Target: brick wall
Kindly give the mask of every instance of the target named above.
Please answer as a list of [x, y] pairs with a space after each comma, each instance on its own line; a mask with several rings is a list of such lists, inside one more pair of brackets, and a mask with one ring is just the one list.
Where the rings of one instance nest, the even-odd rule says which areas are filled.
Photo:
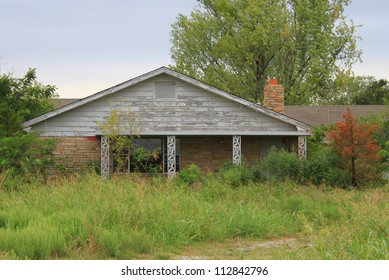
[[60, 141], [55, 150], [54, 155], [62, 157], [65, 161], [66, 165], [71, 168], [78, 170], [84, 168], [86, 163], [92, 161], [100, 160], [101, 156], [100, 137], [60, 137]]
[[[181, 138], [181, 168], [184, 168], [193, 163], [200, 167], [204, 173], [217, 171], [222, 163], [225, 161], [232, 161], [232, 136], [227, 136], [225, 137], [185, 137]], [[250, 165], [254, 164], [258, 160], [260, 155], [259, 144], [259, 137], [242, 137], [242, 154], [245, 161]]]

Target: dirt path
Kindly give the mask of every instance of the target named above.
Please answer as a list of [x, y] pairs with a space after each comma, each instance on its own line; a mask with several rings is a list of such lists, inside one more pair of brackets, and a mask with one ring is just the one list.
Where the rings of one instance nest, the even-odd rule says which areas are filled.
[[264, 240], [255, 240], [241, 239], [223, 243], [213, 243], [205, 245], [204, 244], [186, 248], [181, 254], [171, 257], [174, 259], [193, 260], [216, 259], [284, 259], [301, 249], [309, 249], [311, 245], [303, 240], [294, 238], [282, 238], [284, 239]]

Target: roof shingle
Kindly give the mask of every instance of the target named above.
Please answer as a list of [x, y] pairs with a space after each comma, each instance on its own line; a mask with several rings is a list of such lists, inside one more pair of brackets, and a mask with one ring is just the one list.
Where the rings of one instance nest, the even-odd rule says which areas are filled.
[[367, 117], [381, 113], [388, 112], [389, 106], [385, 105], [337, 105], [317, 106], [295, 105], [286, 105], [285, 108], [285, 115], [293, 118], [313, 126], [325, 125], [332, 124], [338, 122], [343, 121], [343, 114], [346, 113], [348, 108], [350, 108], [352, 114], [357, 118], [363, 117]]

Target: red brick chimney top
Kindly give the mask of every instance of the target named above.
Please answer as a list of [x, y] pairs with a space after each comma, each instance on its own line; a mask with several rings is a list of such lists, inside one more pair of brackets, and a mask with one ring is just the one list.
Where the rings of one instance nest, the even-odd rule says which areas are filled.
[[270, 78], [268, 82], [269, 85], [278, 85], [278, 80], [275, 78]]

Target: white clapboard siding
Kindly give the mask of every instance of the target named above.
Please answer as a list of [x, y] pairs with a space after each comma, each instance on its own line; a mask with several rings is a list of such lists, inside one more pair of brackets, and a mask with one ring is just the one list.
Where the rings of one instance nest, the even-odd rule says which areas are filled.
[[[136, 121], [134, 126], [138, 128], [141, 135], [268, 135], [298, 135], [296, 126], [233, 101], [171, 76], [163, 74], [126, 88], [44, 120], [33, 125], [31, 130], [40, 131], [45, 136], [88, 136], [101, 134], [98, 128], [98, 122], [103, 122], [112, 109], [125, 111], [130, 110], [136, 114]], [[177, 93], [176, 98], [154, 99], [154, 81], [166, 81], [175, 81]]]

